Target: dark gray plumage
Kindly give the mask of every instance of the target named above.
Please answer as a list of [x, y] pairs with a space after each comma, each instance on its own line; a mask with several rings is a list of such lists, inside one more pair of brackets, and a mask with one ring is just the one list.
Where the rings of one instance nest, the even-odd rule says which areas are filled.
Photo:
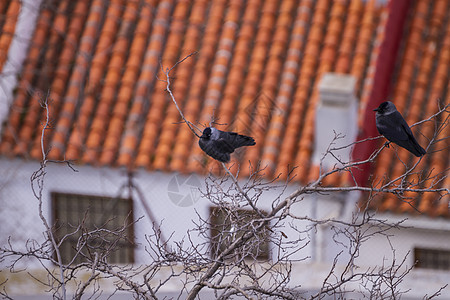
[[426, 152], [418, 143], [413, 134], [410, 128], [403, 117], [397, 110], [395, 106], [392, 102], [388, 101], [380, 104], [381, 105], [377, 108], [373, 110], [376, 111], [376, 126], [379, 133], [386, 137], [390, 141], [406, 149], [418, 157], [423, 156]]
[[234, 152], [235, 149], [244, 146], [250, 146], [255, 145], [255, 141], [252, 137], [241, 135], [234, 132], [225, 132], [212, 127], [208, 127], [204, 129], [204, 130], [199, 140], [199, 144], [200, 148], [210, 156], [215, 159], [221, 162], [228, 162], [230, 159], [230, 154]]

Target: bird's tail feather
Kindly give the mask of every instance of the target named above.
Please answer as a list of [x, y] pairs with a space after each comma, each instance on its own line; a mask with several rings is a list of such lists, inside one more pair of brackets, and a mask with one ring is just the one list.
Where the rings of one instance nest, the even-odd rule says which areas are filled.
[[402, 141], [397, 141], [396, 144], [406, 149], [416, 156], [417, 157], [423, 156], [426, 152], [418, 143], [415, 139], [408, 139], [410, 140]]
[[405, 146], [404, 147], [417, 157], [423, 156], [426, 152], [415, 139], [413, 140], [409, 140]]
[[425, 154], [426, 153], [425, 149], [420, 146], [416, 141], [414, 144], [413, 142], [413, 144], [415, 151], [413, 154], [418, 157], [419, 157]]
[[251, 137], [243, 135], [237, 135], [236, 138], [235, 142], [237, 146], [238, 147], [247, 146], [251, 146], [256, 144], [254, 139]]

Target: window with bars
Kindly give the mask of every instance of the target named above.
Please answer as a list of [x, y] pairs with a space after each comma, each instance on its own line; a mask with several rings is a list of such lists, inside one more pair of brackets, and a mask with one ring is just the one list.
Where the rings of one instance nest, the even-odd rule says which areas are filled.
[[[260, 218], [257, 213], [251, 210], [241, 209], [233, 210], [216, 207], [211, 207], [210, 212], [212, 247], [212, 257], [217, 257], [221, 253], [233, 242], [247, 232], [252, 231], [256, 223], [251, 222]], [[269, 244], [270, 230], [267, 225], [265, 228], [254, 236], [242, 247], [238, 250], [230, 254], [227, 258], [238, 257], [244, 257], [249, 259], [266, 260], [270, 258]]]
[[414, 255], [416, 263], [415, 267], [419, 268], [432, 269], [446, 270], [450, 270], [450, 250], [433, 249], [415, 248], [414, 251]]
[[61, 243], [60, 252], [64, 264], [71, 263], [75, 264], [94, 259], [96, 254], [99, 258], [106, 257], [108, 262], [125, 264], [134, 262], [134, 249], [133, 204], [132, 199], [116, 198], [72, 194], [52, 193], [52, 208], [54, 229], [54, 233], [57, 241], [65, 240]]

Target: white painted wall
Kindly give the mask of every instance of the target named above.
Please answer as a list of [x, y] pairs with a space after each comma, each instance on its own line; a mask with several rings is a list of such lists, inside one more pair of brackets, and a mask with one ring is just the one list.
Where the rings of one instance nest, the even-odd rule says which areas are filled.
[[[24, 245], [27, 239], [42, 240], [44, 228], [38, 214], [37, 200], [33, 198], [30, 185], [30, 175], [39, 168], [38, 162], [25, 162], [24, 160], [0, 158], [0, 243], [4, 246], [9, 236], [16, 246]], [[197, 213], [204, 217], [208, 217], [210, 204], [205, 199], [192, 194], [195, 204], [179, 206], [169, 194], [169, 183], [175, 179], [182, 180], [188, 177], [169, 173], [139, 171], [135, 176], [135, 182], [145, 195], [146, 201], [157, 221], [162, 221], [162, 229], [166, 236], [173, 234], [173, 240], [179, 241], [186, 236], [186, 231], [194, 226], [192, 220], [197, 220]], [[45, 181], [44, 212], [50, 221], [50, 192], [75, 193], [116, 197], [121, 186], [127, 182], [127, 177], [123, 169], [97, 168], [87, 166], [76, 166], [78, 172], [74, 172], [62, 164], [49, 164]], [[283, 231], [290, 239], [303, 238], [311, 243], [297, 254], [296, 258], [312, 257], [303, 262], [295, 265], [292, 279], [294, 284], [302, 283], [306, 289], [316, 289], [327, 274], [336, 254], [346, 248], [334, 242], [328, 225], [322, 225], [316, 234], [299, 236], [289, 228]], [[450, 222], [443, 220], [435, 220], [422, 217], [410, 218], [406, 224], [415, 228], [392, 231], [390, 239], [396, 250], [397, 259], [401, 259], [410, 250], [415, 246], [450, 248]], [[351, 213], [353, 205], [360, 195], [356, 194], [334, 196], [320, 195], [315, 198], [309, 196], [293, 206], [292, 210], [298, 217], [336, 218], [340, 216], [347, 219]], [[427, 293], [432, 294], [450, 278], [450, 272], [423, 270], [415, 270], [405, 279], [404, 286], [413, 290], [407, 295], [420, 299]], [[363, 245], [357, 263], [362, 269], [380, 265], [383, 261], [388, 265], [392, 258], [392, 253], [385, 237], [378, 237], [366, 241]], [[144, 250], [145, 242], [144, 235], [151, 231], [151, 222], [138, 198], [134, 195], [134, 208], [135, 218], [145, 216], [134, 228], [139, 246], [136, 250], [136, 264], [148, 264], [149, 258]], [[274, 190], [266, 193], [260, 207], [270, 210], [270, 201], [279, 194]], [[346, 263], [348, 256], [344, 254], [340, 257], [338, 268], [342, 268], [342, 264]], [[295, 224], [300, 228], [310, 225], [308, 221], [300, 221]], [[191, 193], [190, 188], [182, 187], [179, 193], [185, 195]], [[380, 215], [379, 217], [395, 221], [398, 216]], [[450, 291], [448, 287], [442, 294], [450, 300]], [[193, 242], [204, 242], [200, 237], [192, 235]], [[286, 190], [285, 194], [289, 194], [297, 188], [293, 185]], [[27, 267], [40, 267], [34, 262], [30, 262]], [[412, 265], [412, 257], [408, 257], [406, 264]]]
[[[8, 236], [19, 245], [29, 239], [42, 240], [44, 228], [38, 214], [38, 202], [33, 196], [30, 183], [31, 174], [40, 167], [38, 162], [27, 162], [17, 159], [12, 160], [0, 159], [0, 205], [4, 208], [0, 212], [0, 218], [4, 224], [0, 229], [0, 243], [5, 243]], [[135, 183], [145, 196], [146, 202], [157, 222], [162, 222], [161, 228], [166, 237], [172, 236], [172, 240], [179, 241], [186, 237], [187, 230], [194, 228], [193, 221], [198, 220], [197, 213], [206, 219], [209, 215], [209, 210], [212, 205], [194, 189], [185, 186], [180, 188], [180, 195], [186, 195], [192, 192], [196, 202], [189, 206], [174, 202], [175, 197], [171, 197], [169, 183], [175, 179], [184, 180], [190, 176], [159, 172], [148, 172], [141, 170], [135, 174]], [[125, 170], [105, 168], [96, 168], [88, 166], [74, 166], [79, 172], [74, 172], [64, 164], [49, 164], [45, 178], [44, 205], [43, 209], [47, 219], [51, 221], [51, 192], [72, 193], [78, 194], [117, 197], [122, 185], [128, 182]], [[143, 217], [135, 226], [135, 232], [137, 243], [141, 246], [136, 249], [136, 263], [143, 263], [149, 260], [144, 250], [145, 242], [144, 236], [151, 231], [152, 221], [146, 214], [145, 210], [136, 193], [134, 193], [134, 218]], [[271, 208], [269, 200], [277, 198], [279, 190], [265, 192], [265, 197], [259, 206], [267, 211]], [[307, 215], [310, 208], [310, 202], [305, 200], [292, 208], [301, 216]], [[284, 231], [289, 237], [297, 236], [294, 232], [288, 228]], [[199, 236], [192, 236], [193, 241], [199, 243], [203, 242]], [[292, 186], [285, 191], [286, 195], [294, 191], [296, 187]], [[304, 256], [311, 255], [307, 247], [300, 255]], [[191, 175], [203, 184], [204, 178], [196, 175]], [[128, 196], [126, 192], [123, 196]]]

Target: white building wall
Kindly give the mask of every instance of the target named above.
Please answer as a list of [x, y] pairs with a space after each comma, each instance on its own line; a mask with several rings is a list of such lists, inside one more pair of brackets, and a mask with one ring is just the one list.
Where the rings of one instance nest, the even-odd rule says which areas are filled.
[[[9, 237], [15, 246], [23, 246], [28, 239], [43, 240], [44, 227], [38, 215], [38, 202], [33, 196], [30, 184], [30, 175], [39, 168], [39, 163], [15, 159], [11, 160], [3, 158], [0, 161], [0, 221], [0, 244], [5, 245]], [[182, 197], [178, 200], [170, 195], [169, 183], [176, 178], [182, 181], [187, 177], [169, 173], [140, 170], [134, 175], [135, 183], [145, 195], [145, 199], [157, 222], [162, 222], [161, 228], [166, 237], [172, 235], [172, 241], [179, 241], [186, 237], [187, 230], [194, 227], [193, 220], [198, 220], [197, 213], [205, 219], [209, 214], [210, 203], [205, 199], [192, 194], [192, 203]], [[51, 223], [50, 192], [56, 192], [117, 197], [120, 189], [128, 180], [125, 172], [119, 169], [103, 168], [96, 168], [88, 166], [74, 166], [79, 172], [75, 172], [63, 164], [49, 164], [45, 180], [44, 201], [44, 214]], [[303, 238], [309, 244], [293, 258], [309, 258], [295, 265], [291, 284], [302, 284], [304, 288], [312, 290], [320, 286], [327, 275], [337, 253], [344, 251], [338, 261], [338, 270], [342, 271], [349, 258], [347, 250], [343, 245], [336, 243], [329, 225], [319, 225], [316, 231], [310, 231], [308, 235], [300, 235], [288, 227], [283, 232], [291, 239]], [[416, 246], [450, 249], [450, 221], [430, 219], [422, 217], [410, 218], [404, 225], [415, 227], [388, 231], [390, 241], [395, 249], [398, 262], [411, 250]], [[358, 194], [340, 195], [328, 195], [308, 196], [292, 207], [292, 211], [296, 216], [322, 219], [327, 218], [342, 218], [349, 221]], [[405, 279], [403, 287], [412, 289], [404, 299], [420, 299], [426, 294], [430, 295], [447, 283], [450, 276], [449, 271], [419, 270], [415, 269]], [[360, 270], [391, 263], [393, 255], [386, 237], [378, 236], [364, 242], [356, 262]], [[143, 217], [135, 226], [136, 240], [138, 244], [135, 254], [137, 264], [149, 263], [149, 257], [144, 248], [146, 244], [144, 236], [151, 232], [152, 223], [138, 197], [134, 193], [134, 218]], [[271, 201], [277, 197], [279, 191], [274, 190], [266, 192], [260, 204], [263, 209], [270, 210]], [[296, 225], [300, 230], [312, 224], [307, 221], [297, 221]], [[400, 217], [380, 214], [379, 218], [394, 221]], [[182, 186], [179, 193], [187, 196], [192, 190]], [[202, 239], [195, 234], [191, 236], [193, 243], [203, 243]], [[286, 196], [298, 188], [293, 184], [285, 192]], [[443, 291], [444, 299], [450, 299], [450, 288]], [[413, 258], [410, 254], [406, 261], [406, 266], [413, 265]], [[40, 268], [38, 263], [34, 262], [26, 266]], [[198, 177], [200, 183], [205, 179]]]
[[[3, 208], [0, 212], [0, 218], [4, 224], [0, 229], [0, 241], [3, 245], [10, 235], [17, 246], [25, 243], [27, 239], [35, 239], [42, 242], [44, 227], [38, 215], [38, 202], [33, 196], [30, 183], [31, 174], [39, 168], [39, 162], [27, 162], [17, 159], [12, 160], [0, 159], [1, 176], [0, 181], [0, 202]], [[176, 203], [177, 199], [170, 194], [171, 190], [169, 185], [175, 179], [182, 181], [192, 176], [203, 185], [204, 178], [197, 175], [179, 175], [174, 173], [152, 172], [141, 170], [134, 175], [134, 183], [142, 192], [154, 218], [156, 223], [162, 223], [161, 229], [166, 238], [170, 236], [172, 241], [180, 241], [187, 236], [187, 230], [191, 230], [195, 227], [193, 222], [198, 220], [198, 214], [203, 218], [208, 218], [212, 204], [190, 187], [180, 186], [180, 195], [193, 194], [194, 202], [187, 206], [186, 202]], [[64, 164], [50, 163], [46, 170], [43, 198], [43, 211], [48, 221], [52, 223], [51, 208], [51, 193], [55, 192], [114, 197], [121, 196], [128, 197], [127, 191], [119, 195], [122, 186], [127, 185], [128, 179], [125, 170], [106, 168], [98, 168], [87, 166], [75, 166], [76, 173]], [[144, 217], [135, 224], [135, 235], [138, 246], [135, 253], [136, 263], [143, 263], [148, 261], [148, 256], [144, 249], [146, 243], [145, 235], [151, 233], [152, 221], [147, 215], [138, 195], [133, 193], [134, 218]], [[259, 203], [259, 207], [267, 211], [271, 210], [271, 200], [278, 196], [280, 189], [265, 192], [265, 198]], [[310, 209], [310, 201], [304, 200], [293, 207], [293, 211], [297, 211], [299, 216], [307, 216]], [[284, 231], [290, 238], [299, 235], [288, 228]], [[193, 243], [204, 243], [196, 234], [191, 236]], [[309, 256], [311, 250], [307, 247], [297, 255]], [[291, 186], [285, 192], [286, 196], [295, 190], [295, 186]], [[308, 222], [303, 222], [302, 226], [306, 226]]]

